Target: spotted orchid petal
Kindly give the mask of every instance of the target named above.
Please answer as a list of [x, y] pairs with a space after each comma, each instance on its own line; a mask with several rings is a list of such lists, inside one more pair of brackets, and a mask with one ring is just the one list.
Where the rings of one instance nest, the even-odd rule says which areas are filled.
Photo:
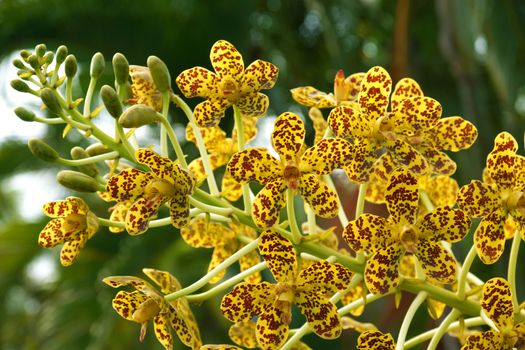
[[494, 141], [494, 145], [493, 149], [490, 153], [497, 154], [495, 153], [503, 154], [508, 153], [515, 154], [518, 149], [518, 144], [514, 137], [510, 133], [506, 132], [502, 132], [497, 135]]
[[44, 205], [42, 211], [48, 216], [53, 218], [64, 217], [71, 214], [75, 214], [86, 215], [89, 210], [86, 204], [81, 198], [73, 197], [68, 197], [64, 200], [60, 201], [49, 202]]
[[150, 149], [139, 149], [135, 152], [135, 156], [138, 162], [142, 164], [147, 165], [156, 176], [161, 179], [171, 181], [173, 176], [174, 166], [173, 162], [167, 158], [159, 156], [159, 155]]
[[[110, 210], [111, 210], [110, 221], [125, 223], [125, 219], [130, 206], [131, 206], [132, 202], [133, 201], [128, 200], [119, 202], [113, 206]], [[110, 232], [117, 233], [124, 232], [125, 228], [113, 226], [110, 226], [109, 229]]]
[[206, 178], [206, 173], [203, 162], [201, 158], [197, 158], [192, 161], [188, 164], [188, 171], [192, 176], [197, 186], [200, 186]]
[[358, 95], [358, 101], [362, 115], [370, 121], [374, 121], [386, 114], [389, 100], [389, 96], [392, 88], [392, 81], [387, 71], [381, 67], [377, 66], [370, 69], [366, 74], [361, 85], [361, 90]]
[[159, 286], [162, 293], [167, 294], [175, 292], [181, 289], [181, 285], [179, 281], [170, 273], [165, 271], [148, 268], [143, 269], [144, 274], [148, 276], [152, 280]]
[[[217, 124], [217, 126], [202, 128], [198, 128], [204, 142], [206, 148], [210, 153], [223, 151], [222, 150], [227, 139], [225, 131], [223, 131]], [[191, 142], [197, 145], [197, 140], [194, 129], [189, 123], [186, 129], [186, 139]]]
[[246, 69], [240, 83], [241, 85], [241, 90], [243, 93], [269, 89], [273, 88], [276, 82], [278, 77], [279, 69], [273, 64], [269, 62], [261, 60], [256, 60], [249, 65]]
[[405, 167], [413, 173], [417, 175], [424, 175], [430, 172], [430, 166], [428, 162], [422, 154], [416, 149], [408, 143], [399, 138], [394, 139], [396, 140], [386, 140], [384, 143], [385, 148], [391, 153], [393, 159], [396, 163]]
[[116, 295], [112, 302], [112, 305], [114, 309], [119, 315], [125, 319], [130, 321], [134, 321], [133, 316], [134, 311], [149, 298], [141, 293], [137, 291], [130, 292], [124, 291], [119, 291]]
[[323, 175], [330, 174], [335, 168], [344, 168], [350, 163], [353, 158], [353, 146], [346, 140], [338, 138], [332, 138], [328, 139], [322, 139], [312, 147], [308, 148], [302, 156], [299, 165], [301, 172], [314, 172], [318, 175]]
[[309, 174], [300, 176], [299, 190], [304, 200], [308, 203], [315, 214], [323, 218], [331, 218], [336, 216], [339, 210], [339, 199], [336, 191], [330, 187], [324, 182], [319, 179], [317, 175]]
[[60, 260], [63, 267], [71, 266], [79, 255], [81, 250], [85, 245], [88, 239], [88, 235], [85, 231], [81, 231], [74, 236], [69, 240], [65, 242], [61, 250], [60, 255]]
[[[491, 331], [484, 332], [479, 332], [472, 335], [468, 337], [466, 343], [460, 350], [482, 350], [503, 349], [507, 350], [504, 346], [504, 337], [502, 333]], [[509, 350], [512, 348], [508, 348]]]
[[176, 79], [176, 83], [179, 88], [186, 98], [190, 98], [198, 96], [200, 97], [207, 98], [211, 95], [217, 93], [217, 87], [219, 82], [216, 74], [202, 67], [193, 67], [182, 72]]
[[505, 220], [505, 216], [502, 209], [498, 209], [483, 218], [477, 228], [474, 235], [474, 242], [479, 257], [482, 262], [486, 264], [491, 264], [496, 262], [504, 251], [505, 237], [505, 232], [503, 228]]
[[200, 103], [196, 106], [194, 110], [194, 114], [196, 122], [199, 127], [210, 127], [215, 126], [219, 124], [220, 120], [223, 116], [226, 109], [232, 105], [226, 98], [216, 97], [210, 97], [210, 98]]
[[265, 148], [249, 148], [233, 155], [227, 166], [227, 170], [236, 181], [243, 183], [250, 181], [256, 181], [262, 184], [265, 184], [275, 180], [282, 176], [282, 170], [278, 160], [273, 157]]
[[221, 310], [224, 316], [229, 320], [233, 322], [238, 322], [247, 320], [252, 318], [252, 316], [261, 314], [271, 307], [276, 297], [273, 285], [267, 282], [262, 282], [257, 284], [243, 283], [237, 285], [227, 294], [223, 298], [221, 304]]
[[391, 97], [391, 110], [395, 113], [400, 107], [403, 100], [414, 97], [419, 97], [424, 96], [422, 89], [416, 81], [410, 78], [403, 78], [396, 84]]
[[365, 281], [368, 288], [373, 294], [384, 294], [392, 292], [398, 285], [400, 280], [398, 270], [400, 261], [403, 255], [403, 252], [399, 244], [393, 244], [379, 249], [375, 251], [368, 261], [365, 270]]
[[[239, 261], [240, 269], [241, 272], [245, 271], [261, 262], [259, 255], [254, 251], [253, 251], [242, 257]], [[262, 278], [260, 272], [256, 272], [243, 279], [247, 282], [252, 283], [257, 283], [261, 282]], [[239, 249], [244, 245], [240, 245], [238, 249]]]
[[129, 71], [132, 83], [131, 84], [131, 89], [132, 97], [127, 102], [131, 104], [144, 104], [154, 109], [159, 113], [162, 109], [162, 95], [156, 86], [149, 70], [147, 67], [131, 65]]
[[256, 225], [261, 228], [268, 228], [274, 225], [279, 219], [280, 210], [286, 205], [284, 193], [286, 189], [286, 183], [280, 179], [277, 180], [267, 183], [265, 187], [256, 195], [253, 202], [251, 211], [253, 219]]
[[415, 253], [427, 278], [431, 281], [439, 283], [453, 283], [456, 279], [457, 267], [457, 263], [450, 251], [438, 242], [423, 239], [419, 239], [417, 247], [417, 252]]
[[445, 153], [434, 148], [422, 146], [418, 146], [418, 150], [422, 156], [426, 159], [428, 163], [431, 168], [431, 172], [435, 174], [446, 175], [451, 175], [455, 173], [457, 167], [455, 162]]
[[312, 128], [313, 126], [315, 136], [314, 137], [314, 145], [321, 141], [324, 137], [328, 127], [328, 123], [324, 118], [320, 110], [315, 107], [309, 108], [308, 116], [312, 123]]
[[459, 190], [458, 184], [456, 180], [448, 176], [440, 175], [430, 177], [421, 177], [419, 180], [420, 188], [424, 190], [428, 195], [432, 201], [436, 206], [453, 206], [457, 201]]
[[148, 295], [155, 294], [157, 293], [154, 288], [147, 282], [140, 278], [133, 276], [111, 276], [103, 279], [103, 282], [112, 287], [116, 288], [129, 285], [134, 287], [136, 290]]
[[371, 174], [366, 191], [365, 200], [371, 203], [380, 204], [385, 203], [385, 191], [387, 184], [387, 182], [381, 179], [375, 174]]
[[246, 321], [238, 322], [232, 325], [229, 329], [228, 334], [231, 340], [237, 344], [249, 349], [257, 348], [257, 341], [255, 333], [256, 331], [256, 324], [251, 320]]
[[242, 97], [236, 104], [240, 111], [243, 116], [248, 117], [261, 117], [265, 115], [268, 109], [269, 105], [269, 98], [264, 94], [257, 92], [252, 92]]
[[301, 312], [306, 316], [309, 325], [316, 334], [322, 338], [327, 339], [334, 339], [339, 337], [342, 331], [341, 318], [337, 312], [337, 307], [321, 295], [313, 291], [301, 291], [294, 301]]
[[366, 115], [362, 114], [359, 109], [345, 106], [341, 106], [333, 109], [330, 113], [327, 122], [333, 134], [339, 137], [353, 139], [351, 140], [368, 138], [372, 132], [370, 122]]
[[303, 121], [296, 114], [289, 112], [285, 112], [278, 117], [275, 122], [271, 138], [273, 148], [277, 151], [283, 163], [295, 162], [299, 152], [304, 143], [305, 133], [305, 129]]
[[487, 160], [487, 172], [490, 177], [497, 185], [499, 189], [513, 189], [516, 182], [517, 169], [525, 163], [520, 159], [521, 157], [509, 152], [501, 153], [495, 152], [488, 155]]
[[354, 156], [344, 170], [351, 181], [357, 183], [364, 183], [369, 181], [370, 174], [377, 159], [379, 158], [381, 149], [374, 141], [370, 141], [365, 138], [357, 143], [354, 143], [353, 148], [354, 152]]
[[194, 349], [199, 349], [202, 344], [200, 333], [197, 323], [186, 299], [179, 299], [174, 302], [172, 302], [173, 310], [170, 314], [170, 319], [172, 327], [183, 344]]
[[238, 200], [242, 196], [243, 192], [243, 188], [242, 184], [235, 180], [229, 171], [225, 173], [222, 179], [221, 188], [221, 195], [228, 200], [233, 202]]
[[165, 349], [170, 350], [173, 348], [173, 338], [171, 330], [172, 325], [168, 314], [160, 313], [154, 317], [153, 321], [154, 327], [154, 331], [157, 339], [160, 343]]
[[172, 225], [177, 228], [181, 228], [187, 225], [189, 221], [190, 217], [190, 206], [188, 193], [181, 193], [179, 192], [174, 195], [169, 202], [170, 208], [170, 217]]
[[391, 334], [389, 333], [384, 334], [379, 331], [365, 331], [359, 336], [358, 341], [358, 350], [395, 350], [395, 345], [394, 340]]
[[474, 143], [478, 136], [478, 132], [475, 126], [470, 122], [460, 117], [456, 116], [454, 117], [449, 117], [440, 119], [433, 128], [427, 131], [428, 137], [426, 138], [436, 149], [456, 152], [463, 149], [469, 148]]
[[398, 168], [391, 174], [389, 182], [385, 192], [385, 196], [387, 207], [391, 217], [395, 223], [407, 223], [411, 224], [415, 222], [418, 207], [419, 197], [419, 189], [418, 182], [415, 176], [410, 173], [407, 169]]
[[163, 196], [158, 196], [160, 197], [150, 198], [144, 197], [140, 198], [131, 205], [126, 215], [126, 229], [129, 235], [136, 235], [144, 233], [148, 229], [149, 221], [155, 218], [158, 210], [162, 204], [166, 202], [167, 198]]
[[361, 89], [361, 85], [366, 74], [363, 72], [359, 72], [350, 75], [344, 79], [344, 84], [347, 91], [347, 94], [345, 99], [348, 101], [352, 101], [356, 99]]
[[484, 284], [481, 299], [481, 307], [486, 314], [494, 323], [499, 330], [508, 330], [514, 328], [514, 309], [512, 301], [511, 289], [508, 282], [502, 278], [492, 278]]
[[350, 221], [343, 231], [342, 236], [353, 251], [357, 252], [362, 251], [372, 252], [384, 246], [391, 234], [387, 227], [387, 221], [385, 218], [371, 214], [365, 213], [358, 217], [356, 220]]
[[442, 110], [441, 104], [432, 98], [421, 96], [416, 96], [403, 99], [396, 106], [396, 108], [388, 118], [393, 123], [395, 131], [398, 133], [408, 134], [431, 128], [435, 126], [441, 116]]
[[[367, 291], [362, 282], [352, 288], [344, 294], [341, 300], [344, 305], [347, 305], [357, 300], [361, 299], [365, 295]], [[365, 305], [363, 305], [352, 309], [350, 312], [352, 315], [357, 317], [362, 315], [365, 309]]]
[[421, 237], [431, 239], [434, 241], [446, 241], [451, 243], [458, 242], [463, 239], [468, 232], [471, 223], [469, 218], [461, 209], [453, 209], [447, 206], [443, 207], [439, 207], [427, 214], [419, 218], [416, 225], [417, 229], [420, 233]]
[[263, 349], [272, 350], [279, 350], [288, 337], [289, 331], [289, 327], [288, 323], [282, 321], [287, 317], [283, 314], [287, 312], [277, 308], [272, 305], [265, 310], [259, 317], [256, 324], [256, 338], [258, 343]]
[[478, 217], [483, 217], [488, 215], [500, 206], [500, 198], [499, 193], [496, 192], [493, 187], [485, 184], [478, 180], [474, 180], [461, 188], [458, 195], [458, 204], [465, 212], [471, 216]]
[[233, 345], [223, 344], [207, 344], [200, 347], [199, 350], [242, 350], [242, 348]]
[[56, 219], [50, 220], [47, 224], [42, 230], [39, 235], [38, 241], [39, 245], [45, 248], [51, 248], [63, 243], [67, 239], [74, 233], [73, 231], [67, 232], [67, 237], [64, 233], [62, 228], [63, 224], [63, 218]]
[[236, 79], [240, 77], [244, 70], [244, 63], [241, 55], [233, 45], [227, 41], [223, 40], [216, 41], [211, 49], [210, 58], [211, 63], [215, 71], [220, 78], [229, 77]]
[[328, 94], [317, 89], [311, 86], [304, 86], [302, 87], [298, 87], [291, 90], [292, 98], [297, 102], [302, 105], [309, 107], [324, 108], [331, 108], [336, 106], [336, 102], [332, 94]]
[[297, 267], [297, 255], [292, 243], [290, 241], [279, 234], [271, 230], [265, 230], [259, 237], [259, 250], [261, 255], [267, 263], [269, 269], [272, 273], [276, 281], [281, 282], [286, 282], [291, 281], [295, 278]]
[[[212, 271], [216, 267], [225, 260], [236, 252], [238, 245], [235, 236], [232, 231], [226, 231], [230, 233], [230, 237], [226, 241], [226, 237], [222, 237], [224, 241], [216, 245], [211, 258], [210, 262], [208, 266], [208, 272]], [[214, 284], [221, 280], [224, 276], [227, 270], [223, 270], [213, 277], [208, 283]]]
[[316, 261], [305, 269], [302, 269], [296, 281], [297, 288], [302, 291], [311, 292], [320, 295], [334, 294], [339, 291], [346, 289], [351, 280], [352, 274], [349, 270], [339, 264], [326, 262], [327, 261]]
[[112, 198], [119, 200], [117, 201], [133, 200], [142, 195], [148, 183], [154, 178], [152, 174], [148, 173], [132, 168], [128, 168], [123, 170], [118, 174], [111, 176], [107, 183], [106, 188]]
[[372, 170], [374, 175], [388, 183], [391, 174], [395, 169], [399, 167], [399, 166], [393, 158], [393, 154], [389, 152], [385, 152], [380, 156], [374, 164]]
[[226, 227], [216, 222], [211, 222], [204, 216], [198, 216], [193, 218], [188, 225], [180, 230], [182, 238], [191, 246], [197, 248], [213, 248], [221, 241], [220, 236], [226, 234], [229, 239], [233, 236], [229, 234], [230, 230], [226, 229]]
[[[257, 118], [249, 116], [244, 116], [243, 114], [242, 119], [242, 121], [244, 129], [244, 141], [247, 142], [253, 139], [257, 134]], [[237, 129], [235, 126], [232, 131], [232, 138], [231, 136], [232, 143], [232, 147], [237, 147], [238, 138], [237, 133]]]

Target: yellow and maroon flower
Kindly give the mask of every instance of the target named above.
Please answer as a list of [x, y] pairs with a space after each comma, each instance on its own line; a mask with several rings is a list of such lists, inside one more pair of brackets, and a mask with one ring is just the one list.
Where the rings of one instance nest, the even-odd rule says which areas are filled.
[[129, 68], [130, 76], [132, 81], [131, 86], [132, 97], [126, 101], [131, 104], [144, 104], [154, 109], [158, 112], [161, 112], [162, 108], [162, 94], [156, 87], [148, 67], [132, 65]]
[[492, 330], [484, 332], [479, 332], [472, 335], [468, 338], [466, 343], [460, 350], [496, 349], [506, 350], [521, 349], [525, 346], [525, 323], [515, 324], [514, 313], [511, 292], [508, 282], [501, 278], [493, 278], [485, 283], [482, 290], [481, 307], [483, 311], [494, 324], [498, 331]]
[[277, 80], [278, 68], [269, 62], [257, 60], [244, 69], [244, 63], [241, 55], [232, 44], [224, 40], [219, 40], [211, 47], [210, 58], [215, 73], [201, 67], [195, 67], [184, 71], [177, 77], [176, 82], [179, 88], [187, 98], [198, 96], [206, 99], [206, 101], [199, 103], [195, 108], [194, 112], [197, 124], [202, 127], [207, 127], [217, 125], [228, 107], [234, 105], [238, 107], [243, 116], [259, 117], [265, 115], [269, 104], [268, 97], [258, 91], [272, 88]]
[[225, 317], [232, 322], [240, 322], [249, 320], [257, 314], [258, 318], [256, 325], [256, 339], [262, 349], [278, 349], [288, 337], [291, 314], [291, 307], [294, 302], [305, 316], [312, 330], [319, 336], [326, 339], [333, 339], [338, 337], [342, 331], [341, 318], [337, 312], [337, 307], [327, 299], [332, 295], [346, 288], [351, 278], [351, 272], [341, 265], [322, 261], [318, 261], [297, 273], [297, 257], [293, 246], [291, 242], [271, 230], [265, 230], [260, 237], [259, 249], [275, 279], [278, 283], [274, 284], [267, 282], [255, 283], [242, 283], [235, 286], [231, 292], [225, 295], [221, 303], [221, 309]]
[[266, 186], [255, 197], [252, 208], [252, 215], [256, 224], [260, 227], [265, 228], [271, 227], [278, 221], [280, 209], [285, 205], [284, 193], [287, 188], [298, 191], [316, 214], [325, 218], [333, 217], [338, 214], [339, 204], [336, 192], [319, 179], [319, 175], [329, 174], [336, 168], [343, 167], [352, 156], [352, 146], [346, 141], [342, 139], [324, 139], [303, 153], [305, 130], [303, 121], [296, 115], [286, 111], [277, 118], [272, 135], [273, 148], [279, 153], [280, 160], [275, 159], [265, 148], [249, 148], [233, 155], [228, 164], [227, 169], [236, 181], [244, 183], [250, 181], [256, 181]]
[[[253, 239], [257, 238], [257, 233], [253, 228], [237, 223], [232, 223], [227, 227], [219, 223], [210, 221], [206, 216], [199, 216], [192, 219], [188, 225], [181, 229], [181, 237], [191, 246], [197, 248], [214, 248], [210, 263], [208, 269], [210, 271], [245, 245], [237, 241], [237, 235], [241, 234]], [[259, 263], [260, 261], [259, 255], [254, 251], [239, 259], [240, 270], [243, 271]], [[261, 277], [259, 271], [245, 278], [246, 282], [256, 283], [260, 281]], [[210, 283], [216, 283], [223, 277], [226, 271], [223, 271], [210, 280]]]
[[486, 264], [491, 264], [497, 261], [503, 252], [506, 235], [504, 227], [508, 218], [511, 216], [522, 235], [525, 223], [525, 158], [516, 154], [518, 145], [515, 139], [508, 132], [502, 132], [496, 138], [494, 147], [487, 157], [486, 166], [488, 178], [492, 179], [490, 183], [474, 180], [461, 188], [458, 197], [458, 205], [471, 216], [483, 218], [475, 232], [474, 241], [479, 258]]
[[299, 103], [308, 107], [325, 108], [332, 108], [338, 106], [355, 106], [358, 93], [359, 93], [362, 81], [365, 75], [364, 73], [355, 73], [345, 78], [343, 70], [341, 68], [337, 73], [334, 80], [334, 90], [333, 94], [323, 92], [311, 86], [298, 87], [291, 90], [292, 97]]
[[429, 280], [441, 283], [451, 283], [455, 281], [457, 264], [451, 252], [441, 245], [441, 241], [456, 242], [461, 240], [466, 234], [470, 226], [470, 220], [460, 209], [453, 209], [447, 206], [437, 208], [433, 211], [418, 218], [417, 214], [419, 198], [417, 178], [406, 169], [400, 168], [392, 173], [389, 184], [386, 190], [386, 198], [387, 206], [390, 216], [388, 220], [372, 214], [363, 214], [357, 220], [351, 221], [343, 231], [343, 237], [354, 251], [365, 251], [371, 254], [365, 269], [365, 281], [370, 291], [377, 294], [391, 293], [399, 283], [399, 264], [405, 254], [412, 254], [416, 256], [424, 272]]
[[38, 243], [43, 247], [50, 248], [63, 244], [60, 256], [60, 261], [63, 266], [68, 266], [72, 265], [86, 243], [97, 231], [99, 227], [97, 216], [89, 210], [88, 206], [82, 199], [75, 197], [67, 197], [65, 200], [46, 203], [43, 207], [44, 213], [53, 219], [46, 225], [39, 235]]
[[175, 162], [163, 157], [148, 149], [138, 149], [135, 154], [138, 163], [148, 166], [152, 172], [146, 172], [133, 168], [128, 168], [113, 176], [108, 180], [107, 189], [111, 196], [120, 202], [129, 200], [133, 202], [127, 211], [125, 222], [128, 233], [132, 235], [144, 233], [147, 229], [150, 220], [155, 217], [161, 205], [168, 203], [170, 210], [171, 223], [178, 228], [185, 226], [189, 220], [189, 196], [192, 192], [194, 183], [193, 178]]
[[180, 298], [168, 303], [163, 296], [180, 290], [181, 286], [177, 279], [168, 272], [152, 269], [143, 269], [144, 273], [160, 287], [160, 292], [154, 287], [142, 279], [132, 276], [113, 276], [102, 279], [105, 283], [114, 288], [131, 285], [136, 289], [132, 292], [119, 291], [113, 300], [112, 305], [116, 312], [124, 318], [141, 324], [140, 341], [144, 339], [149, 321], [153, 321], [155, 334], [158, 340], [165, 349], [173, 349], [172, 329], [174, 329], [182, 343], [194, 349], [198, 349], [202, 344], [198, 326], [186, 299]]
[[368, 331], [361, 333], [358, 339], [358, 343], [357, 350], [395, 350], [395, 343], [393, 338], [390, 333], [383, 334], [382, 332], [378, 331]]

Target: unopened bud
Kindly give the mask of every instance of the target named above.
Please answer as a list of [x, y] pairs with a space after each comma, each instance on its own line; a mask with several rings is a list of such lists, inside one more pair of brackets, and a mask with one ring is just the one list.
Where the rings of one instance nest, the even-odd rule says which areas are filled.
[[113, 88], [108, 85], [104, 85], [100, 90], [100, 95], [103, 102], [108, 112], [113, 118], [118, 119], [122, 113], [122, 106], [120, 101], [116, 92]]
[[31, 88], [23, 81], [19, 79], [14, 79], [16, 80], [12, 80], [11, 83], [10, 82], [12, 88], [20, 92], [31, 92]]
[[101, 143], [96, 143], [91, 145], [86, 148], [86, 151], [89, 156], [96, 156], [98, 155], [107, 153], [111, 151], [112, 150], [105, 145]]
[[62, 109], [56, 96], [54, 91], [50, 88], [45, 88], [41, 90], [40, 96], [43, 102], [48, 109], [52, 112], [56, 114], [60, 114], [62, 111]]
[[[78, 170], [83, 173], [91, 177], [96, 177], [99, 173], [97, 168], [95, 164], [88, 164], [84, 165], [81, 165], [77, 166]], [[73, 147], [70, 152], [71, 154], [72, 159], [76, 160], [90, 157], [88, 153], [81, 147], [76, 146], [78, 147]]]
[[55, 58], [57, 65], [61, 65], [65, 60], [68, 54], [68, 50], [66, 46], [62, 45], [61, 46], [57, 48]]
[[66, 57], [65, 62], [65, 71], [66, 77], [70, 79], [72, 78], [76, 75], [78, 66], [77, 61], [75, 56], [70, 54]]
[[45, 55], [47, 48], [45, 44], [37, 44], [35, 48], [35, 52], [38, 57], [43, 57]]
[[38, 158], [48, 162], [56, 162], [60, 157], [59, 155], [53, 148], [43, 141], [38, 139], [30, 139], [28, 143], [29, 148], [32, 154]]
[[14, 59], [12, 62], [15, 67], [22, 70], [26, 70], [26, 66], [24, 65], [23, 61], [17, 58], [18, 59]]
[[51, 64], [54, 58], [54, 53], [50, 51], [45, 54], [43, 58], [44, 62], [45, 63], [47, 64]]
[[31, 54], [31, 52], [27, 50], [21, 50], [20, 52], [20, 56], [21, 56], [23, 60], [27, 62], [27, 60]]
[[148, 67], [150, 71], [150, 73], [157, 88], [161, 92], [165, 92], [171, 89], [171, 79], [170, 74], [167, 67], [163, 61], [159, 58], [155, 56], [149, 56], [147, 62]]
[[100, 190], [101, 185], [93, 178], [83, 173], [75, 171], [68, 170], [64, 170], [57, 173], [56, 180], [63, 186], [72, 190], [80, 192], [95, 192]]
[[30, 122], [34, 121], [36, 117], [35, 113], [23, 107], [16, 107], [14, 111], [17, 116], [21, 119], [25, 121]]
[[28, 57], [27, 61], [31, 67], [35, 70], [39, 70], [39, 68], [40, 66], [38, 57], [34, 54], [32, 54]]
[[126, 83], [128, 81], [129, 75], [129, 64], [126, 58], [123, 54], [119, 53], [116, 53], [113, 57], [112, 62], [115, 78], [116, 81], [118, 85], [122, 85]]
[[152, 108], [146, 105], [134, 105], [123, 112], [118, 121], [120, 125], [126, 128], [137, 128], [149, 124], [161, 121], [161, 116]]
[[90, 76], [93, 78], [98, 79], [102, 74], [105, 68], [105, 64], [104, 57], [101, 52], [97, 52], [92, 58], [90, 68]]

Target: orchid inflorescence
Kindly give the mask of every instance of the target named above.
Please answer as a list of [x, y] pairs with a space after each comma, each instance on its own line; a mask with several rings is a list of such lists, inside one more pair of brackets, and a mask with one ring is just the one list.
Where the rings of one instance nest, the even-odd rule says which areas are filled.
[[[394, 84], [387, 70], [378, 66], [346, 77], [341, 69], [335, 77], [333, 94], [308, 86], [294, 88], [291, 97], [310, 109], [308, 113], [316, 136], [313, 144], [304, 139], [309, 121], [292, 112], [282, 112], [274, 121], [270, 147], [252, 147], [248, 142], [257, 135], [257, 119], [267, 115], [270, 99], [260, 91], [274, 87], [280, 70], [273, 64], [259, 59], [245, 67], [242, 56], [232, 44], [221, 39], [211, 47], [210, 58], [213, 71], [198, 66], [180, 73], [174, 81], [185, 98], [201, 97], [193, 111], [177, 93], [165, 63], [151, 55], [146, 67], [129, 65], [123, 54], [113, 56], [114, 87], [106, 85], [98, 90], [102, 103], [92, 110], [97, 81], [105, 68], [104, 57], [96, 53], [90, 65], [90, 84], [85, 97], [73, 99], [72, 83], [77, 71], [76, 59], [62, 46], [52, 53], [39, 44], [33, 52], [24, 50], [16, 61], [19, 78], [11, 83], [16, 90], [36, 96], [54, 117], [39, 116], [22, 106], [14, 111], [23, 120], [64, 126], [63, 137], [75, 128], [91, 145], [85, 149], [76, 146], [69, 160], [40, 140], [30, 140], [29, 147], [36, 157], [76, 169], [61, 170], [56, 178], [63, 186], [79, 192], [96, 192], [103, 201], [112, 203], [109, 218], [93, 213], [83, 199], [74, 196], [44, 204], [44, 213], [52, 219], [39, 234], [38, 243], [48, 249], [62, 244], [60, 263], [70, 267], [102, 225], [112, 232], [126, 232], [132, 236], [144, 234], [157, 227], [172, 225], [192, 248], [213, 248], [208, 271], [200, 280], [184, 288], [171, 273], [147, 267], [143, 271], [157, 286], [135, 276], [109, 276], [102, 281], [114, 288], [133, 287], [116, 293], [112, 306], [122, 318], [141, 324], [140, 339], [144, 339], [150, 320], [159, 343], [166, 349], [173, 348], [173, 331], [191, 349], [234, 349], [259, 347], [263, 349], [309, 349], [300, 339], [309, 332], [325, 339], [336, 339], [349, 327], [360, 333], [357, 349], [407, 349], [430, 339], [428, 349], [435, 349], [444, 334], [457, 334], [463, 349], [525, 349], [525, 313], [516, 293], [516, 268], [519, 245], [525, 236], [525, 158], [517, 154], [517, 142], [507, 131], [497, 135], [482, 178], [460, 187], [452, 177], [457, 164], [445, 152], [456, 152], [470, 147], [478, 137], [475, 125], [459, 116], [442, 118], [441, 103], [425, 95], [417, 82], [407, 77]], [[398, 303], [403, 291], [416, 294], [396, 338], [359, 319], [368, 304], [392, 294]], [[206, 334], [202, 334], [189, 304], [200, 303], [222, 292], [221, 312], [232, 324], [229, 335], [234, 345], [206, 345]], [[507, 278], [495, 277], [485, 283], [469, 271], [477, 255], [483, 264], [495, 264], [502, 256], [507, 239], [512, 239]], [[354, 220], [349, 221], [332, 174], [338, 169], [360, 187]], [[186, 159], [169, 118], [172, 103], [188, 118], [185, 137], [199, 149], [199, 158]], [[431, 317], [442, 320], [437, 328], [407, 340], [407, 331], [417, 308], [426, 300]], [[482, 218], [474, 231], [472, 248], [462, 263], [458, 261], [450, 245], [469, 238], [473, 218]], [[159, 146], [147, 146], [137, 140], [136, 129], [151, 124], [159, 124]], [[364, 212], [364, 202], [386, 203], [387, 217]], [[105, 112], [115, 119], [113, 134], [102, 130], [95, 121]], [[221, 128], [220, 120], [233, 114], [234, 128], [229, 132]], [[301, 313], [305, 318], [304, 326], [290, 330], [290, 323]], [[318, 218], [339, 220], [341, 227], [324, 227]], [[238, 261], [240, 272], [225, 279], [227, 269]], [[219, 187], [215, 169], [225, 170]], [[252, 181], [263, 187], [254, 195]], [[214, 285], [204, 293], [194, 293], [208, 285]], [[170, 145], [177, 157], [169, 158]], [[472, 328], [485, 325], [486, 332]], [[321, 109], [329, 110], [326, 120]]]

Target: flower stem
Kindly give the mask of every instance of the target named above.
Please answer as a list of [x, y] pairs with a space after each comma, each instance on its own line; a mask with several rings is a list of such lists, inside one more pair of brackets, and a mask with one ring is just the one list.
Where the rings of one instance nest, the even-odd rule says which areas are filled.
[[292, 234], [292, 243], [297, 244], [301, 243], [302, 236], [299, 230], [295, 214], [294, 205], [294, 195], [292, 189], [287, 189], [286, 193], [287, 211], [288, 220], [290, 224], [290, 230]]
[[[344, 207], [340, 201], [340, 198], [338, 197], [339, 206], [338, 217], [341, 224], [343, 228], [347, 226], [349, 221], [347, 217], [345, 212]], [[333, 181], [330, 175], [325, 175], [324, 174], [323, 179], [331, 188], [335, 190], [335, 186]]]
[[[234, 115], [234, 121], [237, 134], [237, 147], [239, 152], [243, 150], [245, 147], [244, 130], [244, 126], [241, 113], [237, 106], [233, 105]], [[251, 193], [248, 181], [247, 183], [242, 184], [243, 194], [244, 210], [246, 214], [250, 214], [251, 210]]]
[[464, 299], [467, 285], [467, 279], [468, 273], [473, 262], [477, 254], [475, 246], [473, 245], [470, 250], [465, 259], [461, 269], [460, 275], [458, 281], [458, 286], [457, 295], [460, 300]]
[[91, 105], [92, 99], [97, 81], [97, 79], [92, 77], [90, 80], [85, 98], [84, 103], [83, 111], [83, 115], [87, 118], [90, 118], [91, 110]]
[[519, 230], [516, 230], [513, 238], [509, 260], [508, 267], [508, 272], [507, 279], [510, 287], [513, 305], [515, 314], [519, 314], [520, 310], [517, 296], [516, 281], [516, 270], [518, 257], [519, 247], [520, 249], [521, 238]]
[[206, 212], [208, 213], [212, 213], [226, 217], [230, 216], [232, 213], [232, 209], [230, 208], [226, 208], [214, 206], [204, 203], [196, 199], [192, 196], [190, 196], [190, 204], [197, 208], [201, 209]]
[[366, 192], [368, 185], [368, 183], [361, 183], [359, 187], [358, 198], [357, 198], [355, 214], [354, 218], [357, 219], [364, 211], [364, 206], [365, 202]]
[[439, 342], [444, 335], [448, 330], [449, 327], [451, 323], [457, 319], [461, 314], [460, 310], [454, 309], [453, 309], [442, 322], [432, 337], [432, 338], [429, 345], [428, 346], [427, 350], [435, 350], [439, 343]]
[[256, 239], [249, 243], [218, 265], [204, 276], [200, 279], [191, 285], [176, 292], [166, 295], [165, 298], [168, 302], [189, 294], [201, 288], [217, 275], [224, 270], [237, 261], [242, 257], [254, 250], [258, 248], [258, 239]]
[[[169, 91], [162, 92], [162, 114], [167, 123], [162, 123], [160, 131], [160, 155], [163, 157], [168, 157], [167, 131], [167, 129], [171, 129], [171, 124], [170, 126], [168, 121], [169, 101]], [[179, 158], [179, 154], [176, 149], [177, 158]], [[176, 145], [180, 147], [177, 141]], [[176, 148], [175, 144], [173, 148]]]
[[420, 198], [428, 212], [430, 212], [434, 210], [434, 205], [431, 200], [426, 191], [422, 190], [420, 190]]
[[403, 320], [398, 336], [396, 344], [396, 350], [403, 350], [406, 337], [409, 328], [414, 316], [416, 312], [423, 302], [427, 299], [428, 293], [421, 290], [411, 304]]
[[[166, 133], [170, 140], [176, 154], [177, 158], [184, 169], [187, 169], [187, 163], [185, 157], [185, 156], [180, 145], [174, 132], [166, 117], [163, 116], [161, 119], [162, 126], [164, 127], [164, 132]], [[162, 133], [161, 131], [161, 135], [162, 137]]]
[[118, 158], [119, 156], [119, 152], [115, 151], [111, 151], [111, 152], [100, 154], [99, 155], [85, 158], [73, 160], [61, 158], [58, 161], [59, 163], [70, 166], [78, 166], [90, 164], [95, 163], [102, 161]]

